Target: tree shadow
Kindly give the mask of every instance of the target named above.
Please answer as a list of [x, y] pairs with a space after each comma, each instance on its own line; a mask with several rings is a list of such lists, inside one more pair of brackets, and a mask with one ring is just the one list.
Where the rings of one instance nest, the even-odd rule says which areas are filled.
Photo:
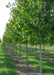
[[1, 47], [0, 52], [0, 75], [20, 75], [16, 72], [14, 63], [12, 62], [10, 57], [3, 47]]

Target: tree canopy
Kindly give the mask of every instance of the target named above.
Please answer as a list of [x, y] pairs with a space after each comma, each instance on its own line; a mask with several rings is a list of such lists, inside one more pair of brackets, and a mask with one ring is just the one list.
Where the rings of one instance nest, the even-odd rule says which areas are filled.
[[7, 6], [6, 4], [6, 7], [10, 8], [11, 11], [10, 14], [11, 15], [9, 21], [6, 25], [6, 30], [3, 37], [3, 42], [12, 43], [12, 42], [15, 43], [23, 43], [27, 42], [33, 44], [47, 43], [54, 44], [54, 36], [53, 38], [54, 34], [54, 1], [52, 0], [21, 0], [23, 1], [19, 0], [15, 0], [15, 2], [11, 5], [9, 2]]

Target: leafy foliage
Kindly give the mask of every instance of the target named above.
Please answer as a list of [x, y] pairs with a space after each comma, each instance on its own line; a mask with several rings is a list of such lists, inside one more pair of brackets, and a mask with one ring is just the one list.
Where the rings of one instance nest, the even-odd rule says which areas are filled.
[[3, 37], [3, 42], [16, 43], [26, 43], [27, 42], [33, 44], [47, 43], [54, 44], [54, 40], [53, 42], [54, 38], [53, 36], [54, 34], [54, 28], [53, 30], [54, 26], [54, 4], [53, 6], [54, 2], [53, 0], [52, 1], [50, 0], [51, 1], [47, 0], [21, 0], [23, 1], [19, 0], [15, 0], [15, 1], [16, 2], [11, 5], [9, 2], [8, 5], [5, 6], [11, 9], [10, 16], [11, 14], [11, 16], [9, 20], [9, 23], [7, 23], [6, 28], [6, 30]]
[[1, 40], [0, 38], [0, 42], [1, 44]]

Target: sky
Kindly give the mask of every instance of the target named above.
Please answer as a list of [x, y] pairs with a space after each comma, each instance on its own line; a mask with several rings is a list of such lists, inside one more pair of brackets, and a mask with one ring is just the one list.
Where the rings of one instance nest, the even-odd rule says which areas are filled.
[[6, 4], [7, 6], [8, 2], [13, 3], [15, 1], [13, 0], [0, 0], [0, 38], [2, 39], [4, 32], [5, 32], [6, 24], [7, 23], [10, 16], [10, 9], [8, 8], [6, 8]]

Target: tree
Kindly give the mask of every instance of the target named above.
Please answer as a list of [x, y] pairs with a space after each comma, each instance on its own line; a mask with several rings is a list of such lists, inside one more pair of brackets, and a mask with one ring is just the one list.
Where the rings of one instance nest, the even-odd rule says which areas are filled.
[[1, 44], [1, 40], [0, 38], [0, 42]]
[[[54, 1], [52, 0], [48, 1], [50, 0], [21, 0], [23, 1], [19, 0], [15, 0], [15, 2], [11, 7], [9, 2], [9, 6], [6, 7], [9, 7], [11, 10], [11, 14], [10, 12], [11, 16], [11, 19], [9, 19], [9, 23], [7, 24], [5, 34], [4, 32], [4, 37], [3, 38], [4, 42], [14, 43], [14, 42], [22, 44], [20, 43], [26, 43], [27, 46], [27, 43], [33, 44], [37, 45], [35, 44], [40, 44], [40, 64], [41, 62], [41, 58], [42, 60], [41, 53], [41, 44], [46, 44], [44, 43], [53, 45], [54, 43], [54, 36], [53, 38], [54, 34], [54, 28], [53, 30], [54, 26]], [[16, 2], [16, 7], [15, 5]], [[40, 72], [41, 74], [41, 69]]]

